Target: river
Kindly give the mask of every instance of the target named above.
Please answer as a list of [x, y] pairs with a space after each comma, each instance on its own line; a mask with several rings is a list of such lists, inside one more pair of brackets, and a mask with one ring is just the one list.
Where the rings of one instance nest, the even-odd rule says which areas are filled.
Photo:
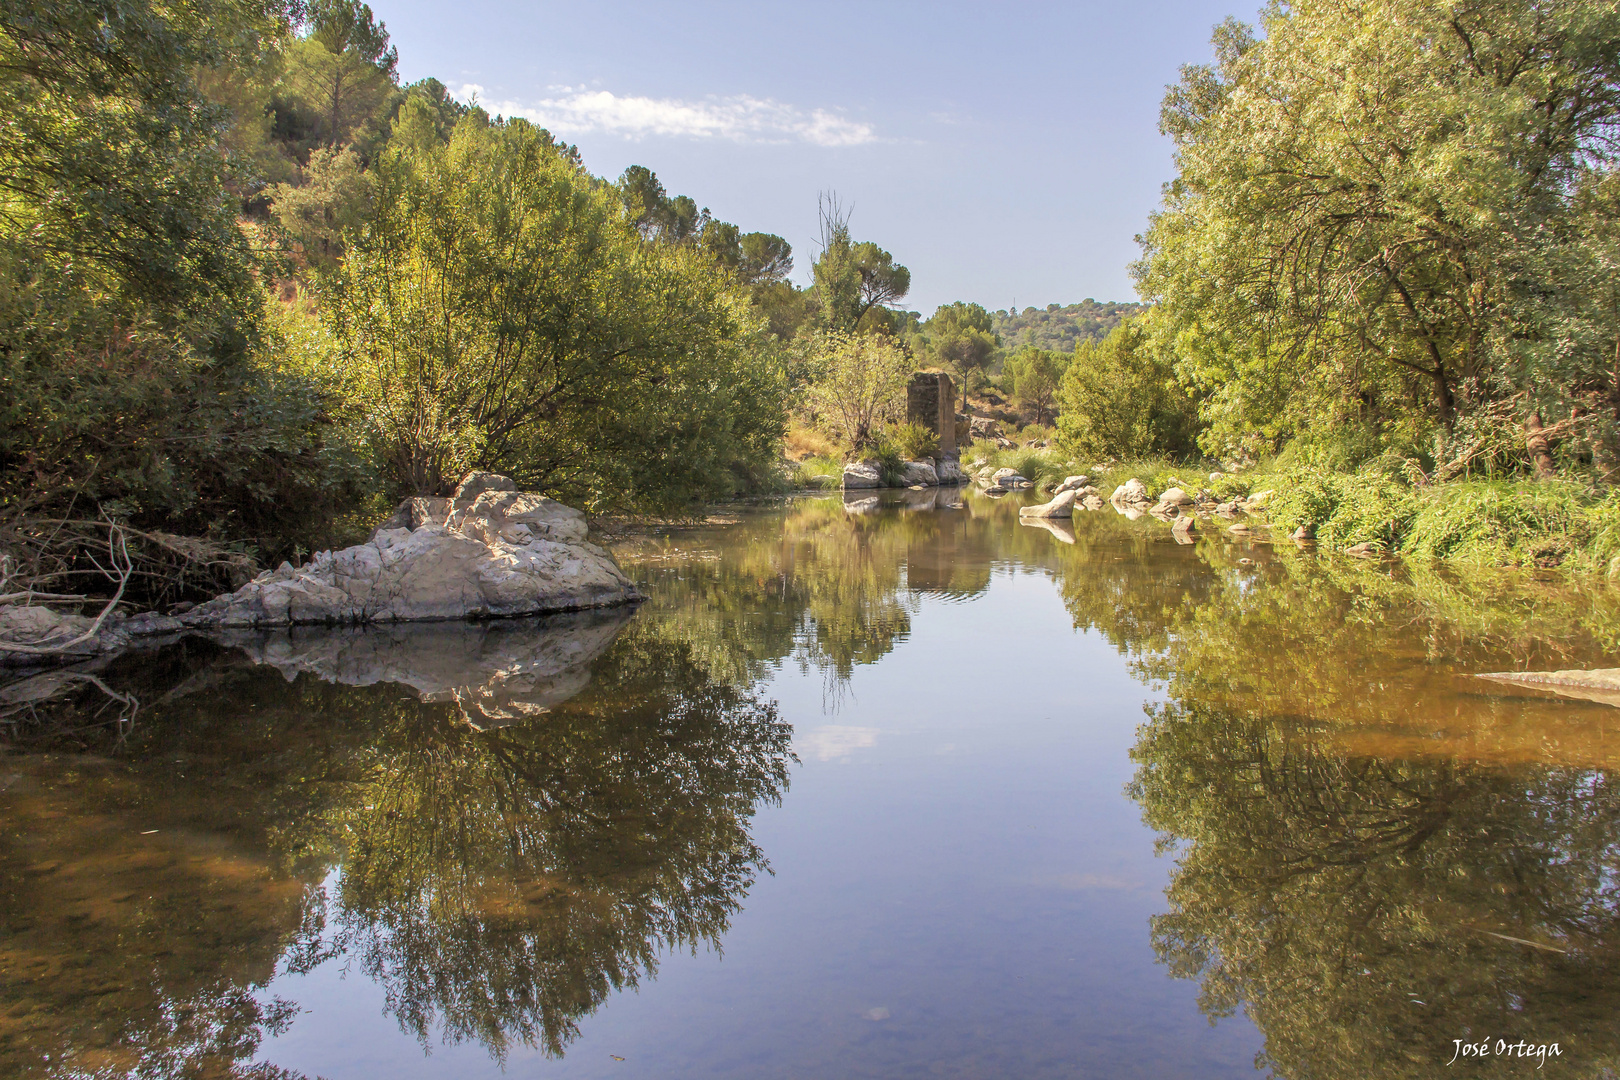
[[1620, 713], [1613, 705], [1475, 679], [1483, 671], [1613, 666], [1620, 639], [1620, 590], [1540, 576], [1406, 566], [1246, 542], [1212, 528], [1183, 545], [1160, 523], [1096, 512], [1051, 525], [1019, 523], [1016, 501], [945, 489], [731, 507], [703, 526], [617, 541], [616, 556], [651, 598], [636, 610], [495, 623], [201, 639], [0, 688], [0, 1075], [21, 1077], [492, 1078], [1288, 1077], [1613, 1076], [1620, 1059]]

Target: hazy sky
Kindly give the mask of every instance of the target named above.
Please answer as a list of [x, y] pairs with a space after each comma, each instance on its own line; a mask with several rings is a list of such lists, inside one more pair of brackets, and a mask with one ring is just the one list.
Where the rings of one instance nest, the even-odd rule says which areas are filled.
[[1157, 130], [1158, 104], [1181, 64], [1208, 60], [1210, 28], [1229, 13], [1253, 21], [1256, 0], [1170, 0], [1129, 3], [698, 3], [369, 0], [398, 47], [403, 80], [435, 75], [459, 95], [472, 87], [490, 111], [527, 116], [579, 146], [589, 170], [614, 178], [630, 163], [652, 167], [671, 194], [685, 194], [743, 229], [779, 233], [795, 246], [795, 279], [805, 283], [815, 255], [817, 192], [834, 189], [849, 210], [855, 239], [876, 241], [912, 270], [913, 289], [904, 305], [929, 315], [938, 304], [965, 298], [995, 308], [1135, 297], [1126, 266], [1138, 253], [1134, 242], [1171, 171], [1170, 146]]

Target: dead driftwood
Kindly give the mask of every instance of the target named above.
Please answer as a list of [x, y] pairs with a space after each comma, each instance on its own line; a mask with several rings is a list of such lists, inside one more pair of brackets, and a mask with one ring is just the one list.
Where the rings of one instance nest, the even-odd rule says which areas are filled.
[[[115, 523], [107, 523], [107, 562], [105, 566], [93, 556], [86, 556], [101, 574], [116, 585], [112, 596], [84, 630], [75, 636], [65, 639], [49, 638], [36, 642], [28, 642], [0, 639], [0, 651], [28, 656], [47, 656], [65, 653], [97, 637], [122, 600], [134, 569], [128, 547], [127, 537], [122, 527]], [[30, 585], [30, 579], [16, 569], [11, 556], [0, 556], [0, 602], [30, 607], [40, 606], [33, 601], [38, 594]], [[52, 600], [79, 599], [63, 594], [43, 594]], [[12, 588], [13, 582], [24, 585], [20, 589]]]
[[[84, 653], [120, 616], [119, 607], [137, 596], [147, 604], [189, 583], [210, 592], [241, 585], [258, 571], [250, 557], [208, 540], [137, 529], [119, 521], [32, 517], [14, 505], [0, 511], [0, 623], [11, 624], [0, 635], [0, 666]], [[93, 606], [95, 615], [49, 615], [47, 607], [77, 612]]]

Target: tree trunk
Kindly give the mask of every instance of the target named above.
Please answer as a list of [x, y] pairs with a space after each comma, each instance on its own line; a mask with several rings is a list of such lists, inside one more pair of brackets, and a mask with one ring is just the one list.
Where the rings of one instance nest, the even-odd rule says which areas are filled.
[[1549, 441], [1544, 433], [1542, 421], [1538, 411], [1532, 410], [1523, 422], [1526, 435], [1526, 447], [1534, 465], [1536, 480], [1550, 480], [1557, 474], [1550, 451]]

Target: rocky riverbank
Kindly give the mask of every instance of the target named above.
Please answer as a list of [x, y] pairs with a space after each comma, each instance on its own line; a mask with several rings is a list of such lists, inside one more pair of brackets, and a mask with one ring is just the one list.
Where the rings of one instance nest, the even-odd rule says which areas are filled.
[[466, 477], [451, 498], [408, 498], [365, 544], [317, 554], [301, 567], [285, 563], [230, 593], [188, 610], [127, 616], [111, 611], [98, 620], [41, 606], [14, 603], [0, 607], [0, 663], [14, 666], [68, 661], [117, 652], [142, 639], [164, 639], [190, 632], [303, 625], [342, 626], [499, 618], [617, 606], [638, 601], [643, 597], [606, 550], [588, 541], [585, 514], [545, 496], [517, 491], [510, 478], [477, 472]]

